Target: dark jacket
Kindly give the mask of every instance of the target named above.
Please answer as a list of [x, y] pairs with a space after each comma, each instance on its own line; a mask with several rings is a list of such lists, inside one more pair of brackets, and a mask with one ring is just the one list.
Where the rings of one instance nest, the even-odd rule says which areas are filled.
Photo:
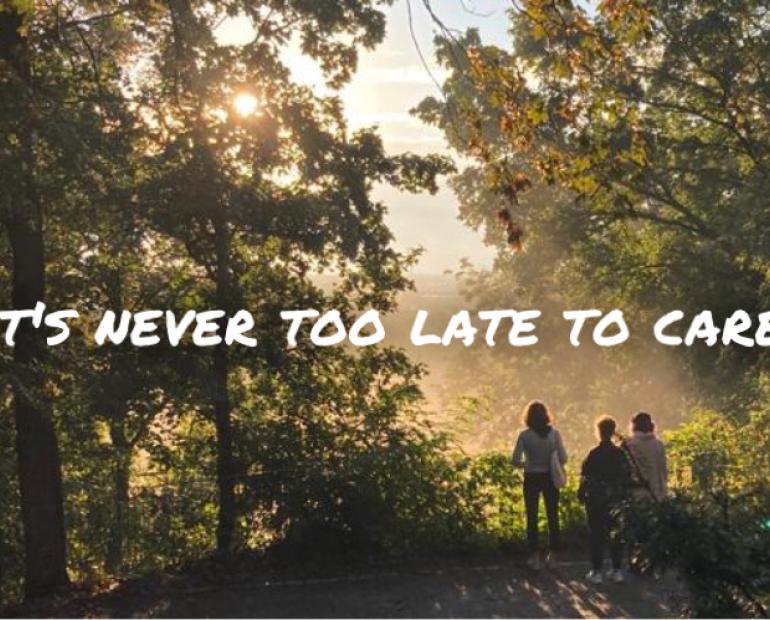
[[624, 498], [630, 485], [631, 474], [628, 459], [623, 450], [609, 441], [604, 441], [591, 450], [582, 465], [579, 495], [582, 501], [618, 502]]

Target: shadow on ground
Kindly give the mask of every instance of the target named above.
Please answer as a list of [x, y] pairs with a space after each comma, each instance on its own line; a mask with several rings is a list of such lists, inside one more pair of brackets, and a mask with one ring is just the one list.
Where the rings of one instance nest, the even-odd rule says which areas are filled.
[[683, 599], [681, 589], [673, 577], [656, 580], [631, 575], [624, 585], [589, 586], [582, 578], [588, 566], [581, 562], [564, 562], [551, 569], [535, 572], [514, 563], [499, 562], [494, 564], [476, 564], [358, 571], [317, 578], [264, 580], [255, 577], [238, 581], [201, 583], [182, 576], [125, 583], [111, 592], [66, 604], [17, 610], [31, 616], [144, 617], [536, 617], [620, 617], [643, 618], [677, 617], [681, 615]]

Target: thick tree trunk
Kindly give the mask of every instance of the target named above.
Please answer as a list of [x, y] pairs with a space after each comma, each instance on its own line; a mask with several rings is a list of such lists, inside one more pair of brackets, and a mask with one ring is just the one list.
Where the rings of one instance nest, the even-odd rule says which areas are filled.
[[[44, 372], [45, 344], [41, 336], [28, 319], [19, 326], [14, 353], [15, 367], [14, 398], [18, 464], [26, 569], [25, 589], [28, 596], [45, 594], [67, 583], [61, 468], [56, 436], [44, 390], [45, 379]], [[34, 135], [31, 109], [21, 123], [23, 128], [19, 137], [20, 190], [11, 212], [7, 214], [7, 231], [13, 257], [12, 299], [13, 309], [30, 309], [45, 297], [45, 271], [41, 203], [34, 184]], [[15, 11], [0, 12], [0, 53], [13, 66], [21, 82], [29, 84], [32, 79], [26, 41], [20, 32], [21, 18]]]
[[[40, 366], [43, 361], [42, 342], [30, 322], [26, 321], [19, 327], [14, 353], [16, 376], [14, 384], [15, 416], [17, 435], [18, 472], [21, 496], [22, 520], [24, 532], [26, 570], [25, 590], [28, 596], [44, 594], [67, 583], [61, 469], [57, 441], [49, 409], [44, 394], [44, 377]], [[9, 235], [14, 257], [13, 292], [13, 308], [18, 309], [32, 308], [43, 296], [43, 247], [39, 217], [35, 223], [17, 213], [16, 220], [10, 228]]]

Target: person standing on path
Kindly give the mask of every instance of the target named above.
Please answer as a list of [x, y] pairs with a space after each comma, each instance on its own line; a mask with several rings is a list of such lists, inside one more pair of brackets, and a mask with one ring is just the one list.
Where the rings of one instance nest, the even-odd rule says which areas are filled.
[[562, 466], [567, 463], [567, 454], [560, 434], [553, 426], [553, 418], [545, 404], [539, 401], [531, 401], [524, 409], [522, 420], [526, 427], [519, 432], [512, 458], [513, 466], [524, 468], [523, 495], [526, 513], [527, 533], [527, 543], [530, 556], [527, 563], [532, 568], [536, 570], [542, 566], [538, 541], [539, 496], [543, 495], [548, 524], [549, 540], [549, 551], [545, 558], [546, 565], [552, 561], [560, 543], [560, 534], [558, 509], [559, 499], [559, 490], [553, 482], [551, 469], [552, 455], [555, 451]]
[[631, 426], [632, 436], [623, 443], [628, 452], [634, 468], [633, 473], [637, 479], [634, 482], [634, 498], [638, 500], [647, 500], [660, 501], [666, 497], [668, 489], [668, 476], [667, 459], [664, 444], [656, 435], [656, 427], [649, 413], [643, 412], [638, 412], [631, 418]]
[[618, 515], [629, 486], [630, 472], [627, 458], [622, 449], [612, 442], [616, 431], [616, 422], [611, 416], [602, 416], [596, 422], [596, 432], [599, 444], [591, 450], [582, 465], [580, 486], [578, 493], [579, 499], [585, 504], [589, 531], [591, 569], [586, 576], [588, 581], [597, 585], [603, 582], [602, 570], [605, 552], [608, 542], [612, 565], [606, 576], [616, 583], [622, 583], [624, 579], [621, 565], [623, 553], [623, 548]]

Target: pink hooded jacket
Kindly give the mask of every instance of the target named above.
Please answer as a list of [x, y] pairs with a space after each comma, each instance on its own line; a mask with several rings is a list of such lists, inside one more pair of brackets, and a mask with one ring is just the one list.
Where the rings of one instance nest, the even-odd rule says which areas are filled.
[[[647, 433], [635, 431], [632, 437], [627, 440], [626, 444], [638, 465], [640, 472], [649, 485], [651, 491], [655, 499], [660, 500], [666, 496], [667, 488], [668, 470], [664, 444], [658, 439], [654, 432]], [[643, 489], [638, 495], [647, 494], [647, 490]]]

